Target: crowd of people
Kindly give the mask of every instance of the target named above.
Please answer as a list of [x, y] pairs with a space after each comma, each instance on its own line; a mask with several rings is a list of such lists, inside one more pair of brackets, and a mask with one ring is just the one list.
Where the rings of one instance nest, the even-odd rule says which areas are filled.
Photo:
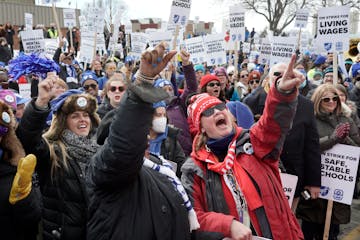
[[[139, 60], [127, 56], [120, 61], [98, 55], [89, 66], [76, 61], [78, 46], [71, 46], [64, 52], [64, 41], [60, 40], [52, 61], [58, 66], [56, 74], [52, 70], [43, 78], [31, 72], [18, 78], [13, 75], [14, 61], [12, 43], [0, 37], [0, 51], [4, 47], [9, 54], [7, 58], [0, 52], [0, 156], [0, 202], [0, 223], [4, 239], [166, 239], [218, 240], [223, 239], [247, 240], [257, 236], [267, 239], [323, 239], [327, 201], [319, 198], [321, 183], [321, 153], [339, 143], [360, 147], [360, 55], [345, 60], [344, 68], [333, 66], [333, 55], [311, 54], [307, 52], [294, 54], [287, 63], [278, 63], [270, 68], [244, 55], [239, 65], [209, 66], [202, 64], [193, 65], [186, 49], [170, 52], [164, 42], [149, 50], [145, 50]], [[339, 239], [339, 225], [350, 222], [350, 206], [335, 201], [328, 239]], [[285, 172], [299, 177], [292, 206], [284, 194], [279, 172]], [[19, 93], [20, 80], [31, 84], [31, 98], [24, 98]], [[56, 38], [59, 34], [53, 26], [45, 32], [48, 38]], [[354, 198], [358, 198], [359, 188], [355, 187]], [[308, 191], [309, 199], [301, 196]], [[5, 30], [12, 35], [11, 26]]]

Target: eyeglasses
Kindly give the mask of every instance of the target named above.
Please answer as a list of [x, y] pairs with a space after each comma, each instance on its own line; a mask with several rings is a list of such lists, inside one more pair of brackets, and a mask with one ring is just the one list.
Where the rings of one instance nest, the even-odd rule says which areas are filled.
[[111, 86], [109, 90], [112, 92], [115, 92], [117, 89], [119, 92], [123, 92], [125, 89], [125, 87], [123, 86]]
[[241, 75], [240, 77], [242, 78], [246, 78], [250, 75], [247, 74], [243, 74], [245, 75]]
[[255, 83], [258, 84], [260, 83], [260, 80], [258, 79], [254, 80], [250, 80], [249, 83], [250, 85], [251, 83], [251, 85]]
[[82, 87], [86, 90], [89, 90], [90, 86], [92, 89], [96, 89], [97, 85], [95, 84], [88, 84], [90, 85], [85, 85]]
[[215, 82], [207, 84], [208, 87], [220, 86], [220, 83], [219, 82], [213, 83]]
[[215, 110], [216, 109], [220, 111], [224, 110], [226, 108], [226, 104], [225, 103], [221, 103], [217, 105], [215, 105], [215, 106], [205, 110], [205, 111], [202, 112], [201, 116], [208, 117], [212, 116], [214, 114]]
[[333, 102], [337, 102], [339, 98], [338, 96], [335, 96], [331, 98], [327, 97], [325, 97], [321, 99], [323, 102], [328, 103], [332, 100]]

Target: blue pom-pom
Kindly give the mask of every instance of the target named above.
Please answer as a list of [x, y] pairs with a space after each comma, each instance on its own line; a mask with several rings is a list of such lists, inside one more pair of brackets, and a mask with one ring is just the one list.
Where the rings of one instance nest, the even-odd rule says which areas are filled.
[[60, 72], [60, 68], [58, 64], [54, 61], [50, 59], [39, 57], [39, 55], [35, 53], [33, 53], [29, 55], [21, 54], [15, 59], [11, 60], [9, 63], [9, 74], [12, 78], [16, 80], [23, 75], [34, 74], [41, 77], [42, 79], [46, 78], [46, 74], [49, 72], [55, 72], [55, 70], [58, 74]]

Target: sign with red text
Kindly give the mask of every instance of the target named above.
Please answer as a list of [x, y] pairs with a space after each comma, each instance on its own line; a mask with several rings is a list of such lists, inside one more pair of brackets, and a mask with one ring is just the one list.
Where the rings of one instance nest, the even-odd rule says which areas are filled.
[[321, 185], [320, 198], [331, 200], [349, 205], [351, 205], [353, 196], [354, 189], [356, 181], [357, 170], [359, 161], [360, 151], [360, 147], [351, 146], [349, 145], [337, 144], [330, 149], [325, 151], [321, 154]]
[[343, 52], [348, 50], [349, 44], [349, 26], [350, 28], [349, 19], [349, 14], [350, 8], [345, 6], [335, 6], [337, 7], [321, 8], [318, 13], [318, 21], [316, 42], [320, 51], [333, 52]]

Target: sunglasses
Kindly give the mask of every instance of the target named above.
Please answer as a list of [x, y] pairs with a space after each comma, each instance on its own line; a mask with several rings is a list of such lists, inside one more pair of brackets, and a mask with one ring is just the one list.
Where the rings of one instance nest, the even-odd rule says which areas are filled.
[[258, 79], [254, 80], [249, 81], [249, 84], [255, 84], [253, 83], [259, 84], [260, 82], [260, 80]]
[[338, 96], [335, 96], [331, 98], [327, 97], [321, 99], [323, 102], [328, 103], [332, 100], [333, 102], [337, 102], [339, 98]]
[[217, 83], [210, 83], [206, 85], [209, 87], [220, 86], [220, 83], [216, 82]]
[[112, 92], [115, 92], [117, 89], [119, 92], [123, 92], [125, 89], [125, 87], [123, 86], [111, 86], [109, 90]]
[[89, 90], [90, 86], [92, 89], [96, 89], [97, 85], [95, 84], [88, 84], [90, 85], [85, 85], [82, 87], [86, 90]]
[[280, 72], [274, 72], [273, 75], [277, 77], [281, 76], [283, 74]]
[[248, 74], [244, 74], [244, 75], [239, 76], [242, 78], [247, 78], [248, 76]]
[[205, 111], [202, 112], [201, 116], [208, 117], [212, 116], [214, 114], [215, 110], [216, 109], [220, 111], [224, 110], [226, 108], [226, 104], [225, 103], [221, 103], [217, 105], [215, 105], [215, 106], [205, 110]]

